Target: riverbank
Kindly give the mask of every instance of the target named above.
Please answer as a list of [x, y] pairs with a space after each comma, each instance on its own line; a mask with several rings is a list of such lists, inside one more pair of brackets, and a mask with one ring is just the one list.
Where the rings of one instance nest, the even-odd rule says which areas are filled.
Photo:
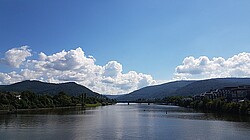
[[227, 101], [223, 98], [212, 99], [206, 98], [208, 97], [201, 99], [196, 99], [191, 97], [175, 96], [170, 96], [172, 97], [167, 97], [162, 100], [164, 102], [175, 105], [188, 108], [192, 108], [197, 110], [201, 110], [204, 112], [215, 112], [233, 114], [242, 115], [246, 115], [250, 116], [250, 101], [246, 100], [243, 100], [239, 102]]
[[73, 109], [75, 108], [82, 109], [94, 107], [103, 106], [110, 105], [114, 105], [110, 103], [96, 103], [94, 104], [86, 104], [83, 106], [79, 105], [75, 106], [59, 107], [55, 107], [41, 108], [26, 109], [22, 109], [6, 110], [0, 110], [0, 115], [7, 114], [11, 114], [27, 112], [37, 111], [50, 110], [54, 110], [69, 109]]

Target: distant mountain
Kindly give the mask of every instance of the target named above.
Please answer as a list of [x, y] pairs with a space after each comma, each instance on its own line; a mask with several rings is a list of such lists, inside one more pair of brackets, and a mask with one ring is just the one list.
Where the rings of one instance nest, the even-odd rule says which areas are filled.
[[218, 89], [226, 87], [244, 85], [250, 85], [250, 78], [218, 78], [214, 79], [203, 80], [193, 81], [179, 81], [171, 82], [160, 85], [151, 86], [147, 87], [137, 90], [125, 95], [116, 98], [117, 101], [134, 101], [140, 99], [148, 99], [163, 98], [169, 96], [178, 96], [176, 95], [183, 96], [191, 96], [206, 92], [214, 89]]
[[195, 81], [174, 81], [176, 82], [171, 82], [159, 85], [145, 87], [141, 89], [137, 90], [125, 95], [121, 96], [115, 99], [118, 101], [132, 101], [140, 99], [148, 99], [163, 98], [163, 97], [175, 95], [175, 91], [185, 86], [194, 82]]
[[24, 81], [9, 85], [1, 85], [0, 87], [0, 91], [20, 92], [25, 91], [31, 91], [37, 94], [46, 94], [53, 95], [57, 94], [62, 91], [70, 95], [79, 95], [86, 92], [87, 96], [103, 96], [99, 94], [94, 92], [87, 88], [81, 85], [77, 84], [73, 82], [63, 83], [58, 84], [41, 82], [42, 81], [33, 81], [27, 80], [25, 81]]
[[122, 95], [105, 95], [107, 98], [111, 99], [115, 99], [121, 96], [124, 96]]
[[202, 80], [194, 82], [184, 87], [177, 90], [176, 91], [175, 95], [183, 95], [187, 96], [191, 95], [196, 95], [208, 91], [216, 89], [220, 89], [226, 87], [235, 86], [246, 85], [250, 85], [250, 78], [218, 78], [214, 79]]

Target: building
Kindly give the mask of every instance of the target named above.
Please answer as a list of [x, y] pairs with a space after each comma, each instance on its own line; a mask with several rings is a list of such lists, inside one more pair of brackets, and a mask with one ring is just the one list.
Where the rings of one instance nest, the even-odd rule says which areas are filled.
[[21, 95], [16, 95], [15, 97], [20, 100], [21, 100]]
[[226, 94], [226, 99], [225, 97], [226, 101], [240, 102], [238, 101], [243, 100], [250, 100], [250, 86], [239, 86], [237, 87], [233, 87], [229, 90], [231, 91]]
[[225, 100], [226, 101], [231, 102], [229, 101], [238, 102], [244, 100], [250, 100], [250, 85], [243, 85], [241, 86], [229, 87], [225, 87], [221, 89], [212, 90], [208, 92], [202, 93], [199, 95], [194, 96], [194, 99], [197, 100], [201, 100], [205, 98], [211, 99], [211, 100], [219, 98], [224, 98]]

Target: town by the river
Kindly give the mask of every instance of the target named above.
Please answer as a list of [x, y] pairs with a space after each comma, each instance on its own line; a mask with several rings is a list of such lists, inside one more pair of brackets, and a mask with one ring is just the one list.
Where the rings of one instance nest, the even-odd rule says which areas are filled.
[[250, 118], [236, 115], [235, 116], [223, 114], [204, 113], [185, 108], [174, 106], [150, 104], [123, 104], [119, 103], [114, 105], [83, 109], [79, 108], [68, 109], [46, 110], [18, 113], [20, 114], [0, 115], [0, 139], [2, 140], [6, 139], [33, 140], [37, 139], [41, 140], [54, 139], [70, 140], [91, 139], [97, 140], [104, 139], [110, 140], [115, 139], [125, 139], [129, 140], [134, 139], [177, 140], [192, 140], [196, 139], [205, 140], [211, 140], [224, 139], [231, 140], [250, 139]]

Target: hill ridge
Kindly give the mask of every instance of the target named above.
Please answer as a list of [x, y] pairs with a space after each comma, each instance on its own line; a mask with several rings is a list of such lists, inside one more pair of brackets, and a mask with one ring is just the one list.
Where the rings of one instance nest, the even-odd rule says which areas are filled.
[[8, 85], [1, 85], [0, 87], [0, 91], [18, 92], [27, 91], [31, 91], [37, 94], [45, 94], [54, 95], [62, 91], [70, 95], [79, 95], [86, 92], [87, 96], [103, 96], [98, 93], [94, 92], [86, 87], [78, 84], [74, 82], [56, 83], [49, 83], [36, 80], [26, 80], [24, 81], [23, 81]]
[[150, 99], [163, 98], [169, 96], [191, 96], [199, 94], [208, 91], [212, 89], [217, 89], [229, 86], [250, 85], [250, 78], [237, 78], [231, 77], [233, 78], [216, 78], [200, 80], [187, 80], [175, 81], [157, 85], [145, 87], [134, 91], [128, 94], [115, 98], [119, 101], [134, 101], [140, 99]]

